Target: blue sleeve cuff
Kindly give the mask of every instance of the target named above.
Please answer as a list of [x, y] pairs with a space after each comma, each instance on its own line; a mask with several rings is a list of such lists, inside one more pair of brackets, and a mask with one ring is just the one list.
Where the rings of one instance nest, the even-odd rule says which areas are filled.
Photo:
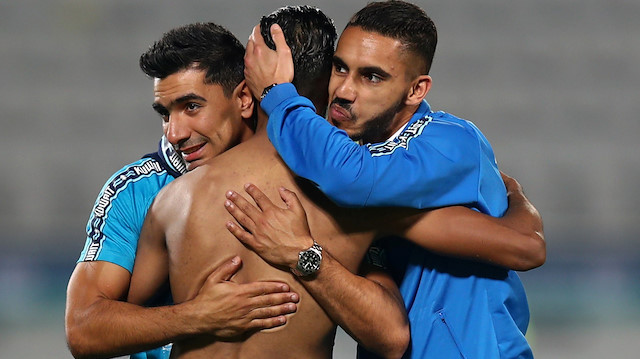
[[271, 89], [267, 94], [260, 104], [261, 108], [265, 111], [267, 115], [270, 115], [273, 110], [280, 104], [287, 99], [299, 96], [295, 87], [292, 83], [284, 83], [276, 86]]

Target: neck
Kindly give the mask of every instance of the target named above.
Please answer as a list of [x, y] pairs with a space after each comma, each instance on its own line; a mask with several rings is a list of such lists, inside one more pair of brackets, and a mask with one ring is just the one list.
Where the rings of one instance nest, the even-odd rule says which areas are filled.
[[403, 106], [403, 108], [399, 110], [394, 119], [388, 133], [390, 136], [398, 131], [406, 125], [410, 121], [412, 117], [418, 109], [420, 105], [413, 105], [411, 106]]
[[260, 108], [258, 110], [257, 116], [257, 120], [255, 134], [257, 135], [264, 132], [266, 135], [266, 126], [267, 128], [268, 117], [266, 113]]

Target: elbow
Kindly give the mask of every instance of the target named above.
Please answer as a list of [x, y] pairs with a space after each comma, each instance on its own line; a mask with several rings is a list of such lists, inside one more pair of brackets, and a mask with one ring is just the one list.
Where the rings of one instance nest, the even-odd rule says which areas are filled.
[[91, 353], [89, 346], [85, 337], [80, 329], [73, 326], [66, 326], [66, 335], [67, 345], [73, 357], [77, 359], [90, 358], [93, 353]]
[[410, 343], [410, 331], [409, 324], [405, 323], [404, 325], [390, 333], [389, 333], [388, 337], [389, 341], [387, 344], [382, 356], [387, 359], [400, 359], [405, 353]]
[[67, 316], [65, 327], [66, 339], [68, 348], [74, 358], [78, 359], [93, 358], [93, 359], [105, 357], [105, 355], [97, 351], [95, 345], [95, 338], [81, 325], [77, 325], [74, 320], [71, 320], [67, 314]]
[[527, 247], [524, 254], [514, 269], [521, 271], [526, 271], [537, 268], [543, 265], [546, 261], [546, 243], [542, 232], [535, 232], [529, 236]]

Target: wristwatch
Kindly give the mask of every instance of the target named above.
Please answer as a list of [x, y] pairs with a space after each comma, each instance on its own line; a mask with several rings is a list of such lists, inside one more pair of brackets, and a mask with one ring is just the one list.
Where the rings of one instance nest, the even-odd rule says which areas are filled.
[[290, 270], [297, 276], [308, 276], [315, 273], [319, 270], [322, 258], [322, 247], [318, 243], [314, 241], [313, 245], [308, 249], [300, 252], [296, 268]]
[[274, 87], [278, 85], [277, 83], [274, 83], [264, 88], [262, 93], [260, 97], [260, 101], [262, 101], [266, 96], [270, 90]]

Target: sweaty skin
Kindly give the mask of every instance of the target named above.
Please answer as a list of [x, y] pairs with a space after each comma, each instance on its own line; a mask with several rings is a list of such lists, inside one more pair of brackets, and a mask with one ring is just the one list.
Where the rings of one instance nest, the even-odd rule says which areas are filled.
[[[239, 283], [266, 280], [286, 281], [293, 291], [300, 294], [297, 313], [287, 318], [286, 324], [281, 327], [217, 342], [211, 337], [203, 336], [175, 341], [173, 354], [185, 358], [283, 358], [330, 358], [336, 325], [315, 299], [287, 268], [271, 266], [245, 247], [228, 232], [225, 224], [232, 219], [223, 206], [226, 190], [241, 191], [245, 183], [252, 182], [272, 199], [279, 198], [279, 187], [286, 187], [299, 194], [302, 205], [306, 210], [312, 236], [324, 247], [325, 253], [352, 272], [356, 270], [375, 235], [404, 225], [397, 222], [398, 218], [407, 218], [407, 212], [384, 209], [339, 209], [307, 183], [296, 180], [282, 162], [266, 137], [264, 120], [254, 137], [170, 184], [159, 195], [150, 210], [140, 240], [136, 265], [146, 269], [147, 274], [134, 270], [130, 298], [138, 296], [139, 288], [149, 287], [169, 276], [174, 298], [177, 303], [188, 300], [197, 294], [211, 269], [233, 254], [238, 254], [242, 259], [244, 268], [232, 278]], [[394, 324], [406, 322], [402, 312], [384, 311]], [[454, 229], [449, 223], [437, 239], [443, 244]], [[471, 251], [458, 245], [449, 249], [468, 256]], [[491, 245], [478, 235], [470, 239], [487, 246]], [[503, 232], [497, 237], [513, 239], [512, 233]], [[294, 252], [307, 249], [311, 242], [294, 249]], [[470, 238], [467, 232], [455, 238]], [[440, 226], [437, 221], [429, 226], [433, 228]], [[341, 281], [336, 281], [334, 286], [340, 286]], [[380, 323], [380, 327], [386, 327], [387, 323]], [[446, 216], [439, 222], [446, 223]], [[322, 266], [318, 275], [322, 275]]]
[[[242, 190], [244, 182], [249, 181], [257, 185], [271, 198], [279, 198], [278, 187], [284, 186], [297, 192], [306, 211], [312, 234], [329, 254], [349, 270], [355, 272], [374, 236], [371, 218], [363, 214], [368, 212], [338, 208], [309, 185], [297, 182], [280, 159], [268, 140], [266, 133], [262, 132], [170, 184], [159, 195], [150, 210], [141, 236], [135, 268], [146, 268], [153, 273], [161, 273], [163, 265], [168, 258], [170, 282], [175, 302], [180, 303], [195, 296], [211, 269], [233, 254], [237, 254], [242, 258], [243, 268], [232, 279], [239, 283], [269, 280], [288, 282], [292, 291], [301, 294], [296, 315], [291, 316], [283, 327], [238, 338], [237, 342], [218, 342], [203, 336], [174, 343], [174, 352], [185, 358], [250, 358], [255, 357], [330, 358], [336, 326], [315, 300], [293, 276], [287, 268], [276, 268], [266, 263], [257, 255], [243, 246], [224, 226], [232, 218], [222, 205], [211, 205], [225, 202], [225, 189]], [[141, 288], [148, 278], [143, 279], [135, 269], [131, 288]], [[161, 253], [166, 242], [166, 257], [152, 253]]]

